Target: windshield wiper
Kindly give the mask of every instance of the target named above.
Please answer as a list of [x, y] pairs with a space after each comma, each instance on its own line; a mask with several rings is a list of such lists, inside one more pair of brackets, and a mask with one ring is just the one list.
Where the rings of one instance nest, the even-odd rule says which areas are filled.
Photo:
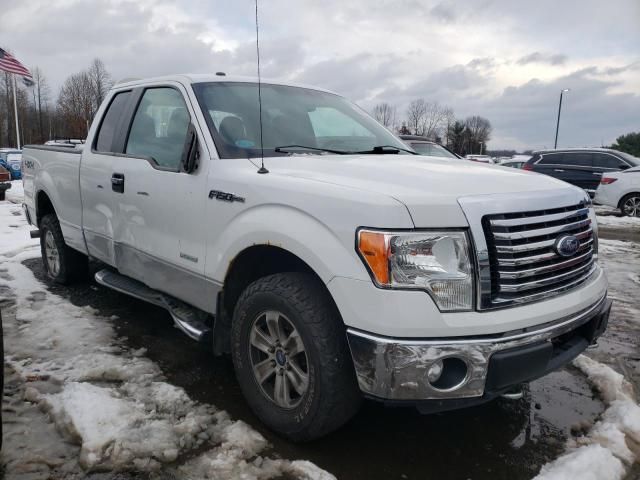
[[374, 146], [372, 149], [368, 150], [353, 152], [349, 152], [356, 154], [397, 154], [401, 151], [403, 151], [414, 155], [418, 155], [418, 153], [414, 151], [404, 148], [396, 146], [390, 145], [382, 145], [380, 146]]
[[349, 154], [354, 152], [336, 150], [318, 147], [307, 146], [294, 144], [292, 145], [287, 145], [276, 147], [274, 150], [279, 153], [293, 153], [290, 149], [300, 149], [307, 150], [320, 151], [337, 154]]

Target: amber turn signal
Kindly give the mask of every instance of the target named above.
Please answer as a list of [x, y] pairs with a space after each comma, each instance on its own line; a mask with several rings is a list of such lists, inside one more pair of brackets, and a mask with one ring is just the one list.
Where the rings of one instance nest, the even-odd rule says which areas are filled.
[[377, 282], [381, 285], [389, 285], [389, 276], [388, 255], [389, 245], [385, 234], [379, 232], [363, 231], [359, 232], [358, 243], [358, 249], [363, 258]]

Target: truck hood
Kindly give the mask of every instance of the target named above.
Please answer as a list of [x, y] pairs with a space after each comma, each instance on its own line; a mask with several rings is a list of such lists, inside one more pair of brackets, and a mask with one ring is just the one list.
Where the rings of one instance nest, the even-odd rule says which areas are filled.
[[467, 222], [458, 203], [458, 198], [470, 196], [566, 189], [574, 188], [563, 182], [548, 176], [517, 169], [462, 160], [443, 160], [436, 157], [400, 155], [293, 155], [291, 156], [265, 158], [265, 163], [272, 175], [280, 175], [339, 185], [349, 188], [374, 192], [389, 196], [403, 203], [409, 211], [416, 227], [456, 227], [467, 226]]

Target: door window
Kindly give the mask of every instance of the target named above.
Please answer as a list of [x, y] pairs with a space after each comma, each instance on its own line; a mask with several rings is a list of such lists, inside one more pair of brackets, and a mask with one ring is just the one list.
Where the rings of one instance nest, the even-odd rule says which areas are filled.
[[142, 97], [133, 121], [127, 142], [125, 153], [151, 159], [158, 165], [166, 169], [178, 171], [190, 121], [190, 117], [182, 95], [178, 90], [168, 87], [147, 89]]
[[553, 153], [549, 154], [544, 154], [542, 159], [537, 163], [541, 164], [563, 164], [563, 154], [559, 153]]
[[588, 153], [578, 152], [564, 152], [563, 164], [571, 166], [586, 167], [592, 167], [592, 154]]
[[113, 140], [118, 126], [131, 93], [130, 91], [126, 91], [118, 93], [114, 96], [103, 118], [98, 134], [95, 149], [100, 152], [113, 152]]
[[600, 168], [616, 169], [618, 170], [623, 168], [623, 165], [626, 165], [626, 163], [615, 157], [611, 155], [606, 154], [596, 153], [594, 156], [594, 166]]

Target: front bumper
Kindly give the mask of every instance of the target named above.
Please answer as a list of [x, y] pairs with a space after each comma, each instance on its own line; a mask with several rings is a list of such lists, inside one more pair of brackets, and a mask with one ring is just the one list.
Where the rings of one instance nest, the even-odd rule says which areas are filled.
[[[597, 339], [606, 329], [612, 302], [605, 295], [592, 305], [575, 314], [535, 327], [509, 332], [499, 335], [421, 340], [413, 339], [396, 339], [368, 334], [351, 328], [347, 330], [349, 344], [360, 388], [366, 396], [386, 401], [415, 403], [426, 400], [435, 400], [436, 410], [444, 410], [464, 405], [464, 399], [476, 403], [491, 399], [519, 384], [533, 380], [561, 367], [571, 361]], [[428, 373], [433, 365], [439, 361], [442, 366], [441, 376], [436, 380], [428, 381]]]

